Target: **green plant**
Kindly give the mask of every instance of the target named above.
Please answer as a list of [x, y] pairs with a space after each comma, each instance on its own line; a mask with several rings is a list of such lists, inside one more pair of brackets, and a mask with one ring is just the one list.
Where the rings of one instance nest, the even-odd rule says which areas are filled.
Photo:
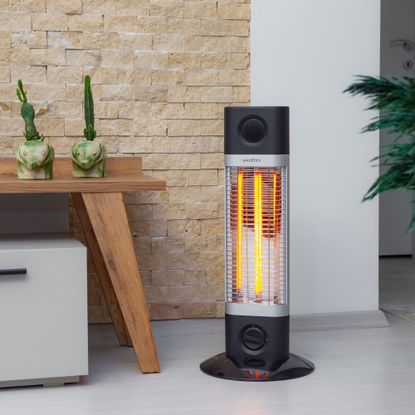
[[[396, 189], [415, 190], [415, 79], [409, 78], [393, 78], [389, 79], [384, 77], [359, 76], [357, 81], [350, 85], [344, 92], [354, 95], [361, 95], [368, 98], [370, 102], [368, 109], [380, 111], [379, 116], [375, 117], [363, 130], [363, 132], [385, 129], [388, 133], [397, 135], [394, 142], [382, 148], [381, 155], [372, 160], [379, 160], [380, 164], [387, 167], [387, 171], [377, 179], [367, 192], [363, 199], [365, 201], [370, 200], [381, 193]], [[409, 225], [408, 230], [413, 230], [415, 226], [415, 214]], [[401, 141], [404, 136], [405, 140]]]
[[96, 133], [94, 126], [94, 105], [92, 93], [90, 76], [86, 75], [84, 82], [84, 110], [85, 122], [84, 135], [85, 139], [75, 143], [72, 147], [71, 155], [72, 161], [72, 170], [73, 176], [82, 178], [89, 177], [105, 177], [106, 173], [106, 161], [107, 153], [104, 145], [95, 141]]
[[21, 104], [21, 115], [25, 123], [25, 128], [24, 132], [25, 142], [18, 147], [16, 154], [16, 158], [18, 163], [17, 170], [17, 177], [20, 179], [51, 179], [53, 176], [53, 170], [54, 150], [52, 146], [44, 142], [44, 136], [38, 133], [34, 122], [35, 116], [35, 111], [32, 105], [28, 102], [27, 93], [24, 89], [22, 81], [18, 79], [18, 86], [16, 90], [16, 94]]
[[96, 136], [96, 132], [94, 128], [94, 104], [91, 86], [90, 75], [86, 75], [84, 81], [84, 110], [85, 124], [84, 135], [87, 140], [94, 140]]
[[22, 80], [18, 79], [18, 87], [16, 90], [16, 94], [20, 102], [22, 103], [21, 108], [21, 115], [25, 123], [25, 127], [24, 136], [27, 141], [35, 140], [39, 140], [43, 141], [44, 139], [43, 135], [40, 135], [37, 130], [34, 122], [35, 116], [35, 111], [33, 107], [27, 100], [27, 91], [25, 91], [23, 85]]

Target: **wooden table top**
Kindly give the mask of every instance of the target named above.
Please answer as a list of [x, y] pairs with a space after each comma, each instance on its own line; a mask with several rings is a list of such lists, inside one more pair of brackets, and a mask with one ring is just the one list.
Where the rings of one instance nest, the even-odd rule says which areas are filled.
[[142, 191], [161, 191], [166, 189], [166, 181], [143, 175], [141, 158], [137, 157], [123, 157], [119, 158], [108, 158], [107, 163], [107, 177], [103, 178], [72, 178], [72, 161], [67, 158], [55, 158], [53, 168], [53, 179], [49, 180], [22, 180], [17, 178], [17, 160], [10, 158], [0, 158], [0, 193], [112, 193]]

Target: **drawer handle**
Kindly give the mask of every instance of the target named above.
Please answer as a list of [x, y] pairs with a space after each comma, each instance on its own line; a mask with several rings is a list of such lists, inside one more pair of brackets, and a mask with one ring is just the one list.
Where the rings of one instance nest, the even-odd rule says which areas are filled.
[[0, 269], [0, 276], [13, 275], [26, 275], [27, 273], [27, 269], [25, 268], [16, 268], [12, 269]]

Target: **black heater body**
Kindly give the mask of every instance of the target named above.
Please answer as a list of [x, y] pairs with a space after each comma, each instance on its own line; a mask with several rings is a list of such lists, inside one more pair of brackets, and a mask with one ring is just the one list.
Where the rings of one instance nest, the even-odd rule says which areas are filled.
[[312, 363], [289, 352], [288, 259], [288, 177], [289, 155], [289, 107], [226, 107], [225, 112], [225, 236], [226, 304], [225, 320], [226, 330], [226, 352], [207, 360], [201, 364], [201, 370], [210, 375], [223, 378], [238, 380], [265, 381], [289, 379], [307, 375], [315, 369]]

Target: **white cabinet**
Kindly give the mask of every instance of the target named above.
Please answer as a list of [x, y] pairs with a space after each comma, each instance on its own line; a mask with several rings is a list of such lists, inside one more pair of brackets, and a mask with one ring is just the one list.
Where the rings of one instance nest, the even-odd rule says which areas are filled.
[[[88, 374], [87, 289], [86, 248], [78, 241], [66, 234], [45, 234], [41, 235], [26, 235], [0, 236], [0, 387], [8, 386], [74, 382], [79, 376]], [[18, 269], [27, 270], [27, 273], [16, 271]]]

